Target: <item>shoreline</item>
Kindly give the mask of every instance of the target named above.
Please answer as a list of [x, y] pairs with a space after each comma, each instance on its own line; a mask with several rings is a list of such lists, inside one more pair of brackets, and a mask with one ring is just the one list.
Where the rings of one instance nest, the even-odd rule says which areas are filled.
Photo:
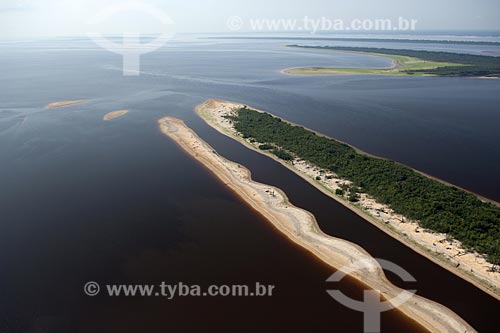
[[[410, 77], [421, 77], [444, 78], [460, 78], [469, 79], [492, 80], [500, 80], [500, 77], [476, 76], [451, 76], [428, 74], [413, 74], [413, 75], [395, 72], [381, 73], [369, 73], [355, 72], [363, 68], [360, 68], [344, 68], [322, 67], [316, 67], [313, 66], [309, 67], [295, 67], [279, 70], [279, 73], [283, 75], [296, 76], [363, 76], [361, 75], [377, 76]], [[377, 69], [364, 68], [367, 70], [375, 70]], [[354, 70], [351, 72], [348, 70]]]
[[[332, 181], [318, 181], [314, 178], [320, 174], [320, 170], [314, 170], [315, 166], [308, 165], [300, 162], [288, 163], [265, 151], [259, 150], [257, 146], [238, 136], [225, 118], [221, 118], [233, 109], [245, 106], [243, 104], [217, 100], [210, 100], [196, 107], [196, 113], [210, 126], [219, 132], [237, 141], [252, 150], [271, 158], [302, 178], [326, 195], [338, 202], [404, 245], [470, 283], [500, 301], [500, 272], [490, 272], [483, 266], [488, 264], [482, 255], [474, 252], [470, 253], [464, 250], [459, 242], [446, 240], [446, 235], [429, 232], [419, 226], [417, 221], [411, 221], [400, 215], [394, 214], [390, 208], [380, 204], [366, 196], [362, 196], [360, 205], [353, 204], [335, 194], [335, 182], [342, 182], [346, 180], [334, 177]], [[296, 126], [302, 126], [283, 119], [279, 118], [283, 121]], [[451, 185], [434, 177], [421, 173], [426, 176]], [[358, 149], [353, 147], [357, 151], [372, 156]], [[253, 108], [252, 109], [260, 112], [264, 111]], [[327, 137], [320, 133], [313, 131], [318, 134]]]
[[[343, 270], [360, 282], [377, 291], [387, 299], [391, 300], [407, 296], [411, 299], [396, 309], [431, 332], [476, 332], [472, 327], [456, 314], [442, 305], [417, 295], [409, 295], [409, 292], [398, 288], [388, 281], [380, 265], [367, 252], [357, 245], [325, 234], [319, 227], [314, 216], [309, 212], [291, 205], [285, 193], [278, 188], [253, 181], [249, 170], [242, 166], [226, 159], [219, 155], [209, 144], [204, 141], [181, 120], [169, 117], [158, 120], [159, 127], [164, 134], [169, 137], [190, 156], [205, 167], [217, 178], [256, 211], [267, 219], [277, 230], [286, 235], [289, 240], [302, 247], [333, 268]], [[348, 271], [352, 263], [361, 260], [365, 263], [361, 269], [354, 271]]]
[[[398, 72], [376, 73], [365, 72], [357, 71], [358, 70], [376, 71], [378, 69], [364, 68], [344, 68], [322, 67], [295, 67], [281, 70], [280, 73], [284, 75], [297, 76], [358, 76], [362, 75], [379, 76], [409, 77], [439, 77], [438, 75], [424, 74], [420, 74], [412, 75], [404, 73]], [[390, 69], [383, 69], [386, 70], [392, 70]]]

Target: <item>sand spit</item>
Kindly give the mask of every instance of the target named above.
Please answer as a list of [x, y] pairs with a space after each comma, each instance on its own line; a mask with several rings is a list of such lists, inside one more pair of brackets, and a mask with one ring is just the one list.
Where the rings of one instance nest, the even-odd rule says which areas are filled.
[[[258, 149], [259, 142], [251, 142], [242, 138], [234, 129], [232, 123], [225, 116], [234, 114], [234, 111], [244, 106], [243, 104], [217, 100], [209, 100], [195, 108], [196, 112], [211, 126], [221, 133], [241, 143], [247, 147], [276, 160], [324, 193], [342, 204], [392, 237], [441, 266], [471, 283], [496, 298], [500, 300], [500, 272], [491, 270], [492, 265], [486, 261], [483, 255], [465, 250], [459, 242], [450, 238], [445, 234], [434, 233], [420, 227], [417, 221], [413, 221], [395, 213], [390, 207], [380, 204], [370, 197], [362, 193], [359, 203], [352, 204], [346, 198], [336, 195], [335, 191], [344, 184], [350, 184], [348, 181], [299, 159], [290, 162], [286, 162], [277, 158], [268, 152]], [[318, 176], [322, 180], [317, 180]]]
[[[327, 264], [337, 269], [344, 269], [353, 263], [362, 260], [365, 264], [362, 269], [352, 272], [346, 272], [371, 288], [381, 293], [385, 299], [391, 300], [405, 296], [410, 296], [407, 291], [397, 288], [388, 281], [377, 261], [372, 258], [368, 253], [358, 246], [349, 242], [326, 235], [318, 226], [314, 216], [309, 212], [291, 205], [286, 195], [280, 189], [253, 181], [249, 170], [220, 156], [214, 149], [200, 138], [179, 119], [168, 117], [159, 120], [159, 126], [163, 133], [175, 141], [183, 150], [213, 173], [217, 178], [232, 190], [254, 209], [261, 214], [292, 241], [311, 252]], [[409, 301], [398, 307], [399, 310], [432, 332], [455, 332], [460, 333], [476, 331], [456, 314], [444, 306], [416, 295], [412, 295]]]
[[104, 122], [105, 121], [109, 121], [116, 118], [121, 117], [128, 113], [130, 111], [126, 110], [117, 110], [119, 111], [114, 111], [107, 114], [103, 117]]
[[84, 103], [88, 101], [89, 100], [74, 100], [70, 101], [63, 101], [51, 103], [46, 106], [49, 108], [57, 108], [72, 105]]

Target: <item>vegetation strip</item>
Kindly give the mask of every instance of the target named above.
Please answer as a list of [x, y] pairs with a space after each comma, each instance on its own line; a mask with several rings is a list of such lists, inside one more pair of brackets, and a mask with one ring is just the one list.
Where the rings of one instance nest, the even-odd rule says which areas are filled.
[[[497, 266], [488, 262], [485, 257], [477, 252], [465, 249], [464, 245], [448, 234], [433, 232], [428, 229], [423, 229], [418, 222], [396, 213], [386, 204], [379, 203], [372, 197], [357, 190], [353, 183], [328, 170], [320, 168], [300, 158], [294, 157], [292, 153], [276, 145], [258, 141], [250, 136], [244, 136], [235, 129], [234, 122], [231, 118], [235, 117], [240, 109], [249, 109], [244, 104], [218, 100], [208, 100], [196, 108], [197, 114], [215, 129], [247, 147], [274, 159], [301, 177], [322, 192], [348, 208], [392, 237], [451, 272], [461, 277], [496, 298], [500, 300], [500, 271]], [[362, 155], [368, 155], [355, 148], [334, 140], [336, 142], [352, 149]], [[272, 151], [285, 153], [280, 160]], [[273, 117], [293, 126], [301, 127], [279, 118]], [[436, 182], [451, 185], [437, 179]], [[255, 111], [268, 114], [263, 111]], [[426, 175], [422, 177], [432, 177]]]
[[460, 241], [468, 248], [486, 254], [491, 264], [500, 265], [500, 207], [480, 200], [475, 195], [424, 176], [405, 166], [389, 160], [369, 156], [360, 153], [347, 145], [317, 134], [302, 127], [292, 125], [270, 115], [243, 107], [232, 120], [236, 130], [244, 136], [277, 147], [271, 151], [278, 157], [286, 160], [296, 156], [353, 182], [356, 193], [365, 192], [381, 203], [389, 205], [394, 211], [411, 219], [420, 221], [422, 227], [438, 232], [448, 234]]
[[385, 56], [395, 60], [397, 67], [388, 69], [348, 68], [310, 67], [290, 69], [285, 72], [295, 74], [374, 74], [397, 75], [421, 75], [485, 77], [500, 78], [500, 57], [442, 52], [411, 50], [388, 49], [382, 48], [349, 47], [331, 46], [312, 46], [288, 45], [291, 47], [363, 53], [371, 55]]

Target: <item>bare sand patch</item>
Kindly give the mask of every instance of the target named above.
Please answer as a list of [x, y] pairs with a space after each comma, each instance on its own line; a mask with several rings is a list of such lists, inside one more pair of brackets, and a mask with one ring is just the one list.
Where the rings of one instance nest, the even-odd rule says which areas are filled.
[[89, 100], [74, 100], [70, 101], [62, 101], [51, 103], [46, 106], [49, 108], [57, 108], [67, 106], [84, 103], [88, 101]]
[[116, 118], [121, 117], [128, 113], [130, 111], [126, 110], [117, 110], [119, 111], [114, 111], [107, 114], [103, 117], [104, 122], [105, 121], [109, 121]]

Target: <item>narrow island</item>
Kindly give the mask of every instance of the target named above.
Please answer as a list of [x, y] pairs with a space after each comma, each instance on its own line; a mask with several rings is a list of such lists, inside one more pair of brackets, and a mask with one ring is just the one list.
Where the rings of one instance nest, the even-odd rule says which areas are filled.
[[282, 73], [300, 75], [336, 75], [347, 74], [351, 75], [358, 74], [402, 76], [444, 76], [467, 77], [496, 78], [500, 78], [500, 57], [442, 52], [377, 48], [353, 47], [323, 46], [311, 46], [289, 45], [291, 47], [310, 49], [333, 50], [331, 51], [358, 53], [375, 56], [382, 56], [393, 60], [393, 65], [389, 68], [376, 69], [370, 68], [347, 68], [313, 67], [293, 68], [284, 70]]
[[47, 108], [51, 109], [52, 108], [56, 108], [68, 106], [88, 102], [88, 100], [72, 100], [70, 101], [62, 101], [51, 103], [47, 105]]
[[496, 203], [486, 202], [473, 194], [428, 176], [408, 167], [392, 161], [372, 156], [346, 144], [242, 104], [210, 99], [196, 108], [197, 114], [219, 132], [258, 152], [274, 159], [307, 181], [321, 191], [345, 206], [397, 240], [500, 300], [500, 208]]
[[129, 112], [128, 110], [117, 110], [119, 111], [114, 111], [107, 114], [103, 117], [104, 122], [105, 121], [109, 121], [123, 116]]
[[200, 37], [200, 39], [234, 40], [269, 40], [288, 41], [292, 40], [299, 41], [304, 41], [308, 42], [313, 41], [344, 42], [369, 43], [393, 43], [416, 44], [427, 44], [450, 45], [465, 45], [488, 46], [496, 46], [500, 45], [500, 42], [489, 41], [471, 40], [436, 39], [418, 39], [414, 38], [410, 39], [404, 38], [376, 38], [346, 37], [293, 37], [285, 36], [287, 37], [268, 36], [264, 37], [260, 36], [226, 36], [224, 37], [218, 36], [216, 37]]
[[431, 332], [476, 332], [469, 324], [449, 309], [439, 304], [419, 296], [410, 294], [390, 283], [376, 260], [360, 247], [347, 241], [329, 236], [322, 232], [318, 225], [314, 216], [309, 212], [292, 205], [285, 194], [280, 189], [253, 181], [249, 170], [240, 165], [226, 159], [221, 156], [194, 132], [184, 124], [183, 120], [167, 117], [159, 120], [159, 125], [162, 132], [173, 140], [189, 155], [204, 166], [217, 178], [255, 210], [273, 224], [275, 228], [285, 235], [292, 241], [315, 255], [330, 266], [339, 269], [347, 268], [354, 262], [364, 261], [363, 268], [352, 272], [346, 272], [370, 288], [379, 292], [387, 300], [397, 300], [409, 296], [409, 300], [397, 309], [414, 320]]

